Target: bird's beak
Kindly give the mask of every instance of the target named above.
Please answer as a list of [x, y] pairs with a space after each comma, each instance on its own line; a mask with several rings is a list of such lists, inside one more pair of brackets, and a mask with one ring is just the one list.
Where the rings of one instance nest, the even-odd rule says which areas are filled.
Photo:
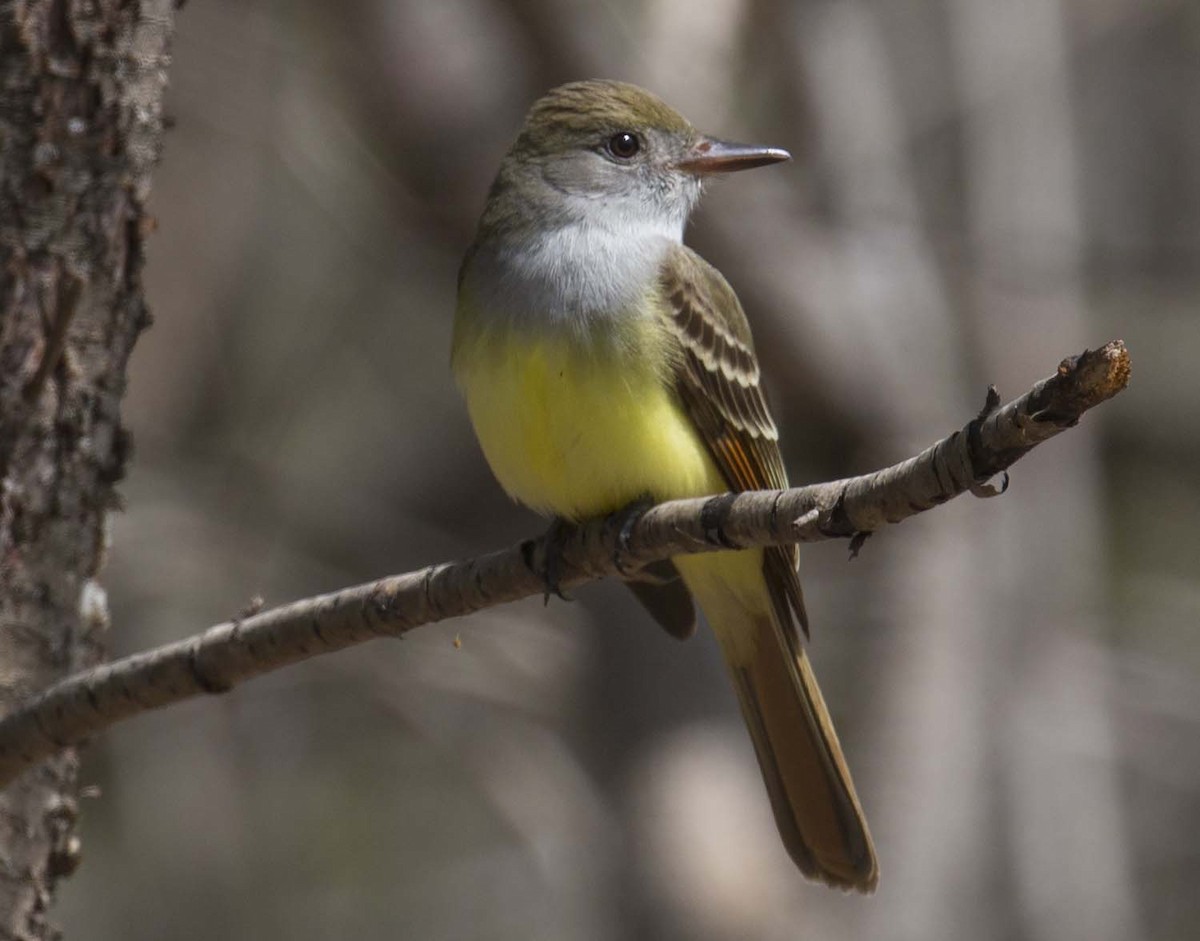
[[759, 167], [792, 159], [787, 151], [777, 148], [738, 144], [701, 137], [685, 156], [675, 164], [678, 169], [698, 175], [730, 172]]

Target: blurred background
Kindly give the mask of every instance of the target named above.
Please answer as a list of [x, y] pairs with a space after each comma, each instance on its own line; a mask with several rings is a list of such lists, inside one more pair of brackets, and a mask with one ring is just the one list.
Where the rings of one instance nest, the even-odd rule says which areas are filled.
[[868, 471], [908, 456], [973, 417], [992, 382], [1007, 401], [1053, 370], [1061, 357], [1121, 336], [1134, 355], [1133, 387], [1015, 467], [1009, 493], [989, 502], [967, 497], [875, 536], [852, 564], [842, 542], [803, 550], [814, 656], [878, 844], [883, 879], [874, 898], [849, 897], [803, 882], [785, 856], [715, 643], [706, 631], [685, 645], [667, 638], [615, 584], [586, 587], [573, 602], [515, 604], [283, 670], [219, 699], [196, 701], [120, 725], [87, 750], [82, 869], [62, 886], [58, 915], [69, 939], [778, 939], [1182, 939], [1200, 937], [1200, 526], [1200, 320], [1200, 6], [1187, 0], [709, 0], [470, 0], [201, 1], [180, 10], [168, 108], [175, 122], [156, 181], [147, 291], [157, 320], [135, 351], [126, 413], [137, 447], [107, 569], [114, 657], [186, 636], [233, 615], [257, 594], [272, 604], [509, 544], [544, 526], [504, 497], [480, 457], [446, 366], [457, 269], [495, 169], [532, 100], [557, 82], [600, 75], [643, 83], [717, 135], [790, 148], [796, 161], [713, 186], [688, 240], [730, 278], [753, 322], [793, 481], [810, 482]]

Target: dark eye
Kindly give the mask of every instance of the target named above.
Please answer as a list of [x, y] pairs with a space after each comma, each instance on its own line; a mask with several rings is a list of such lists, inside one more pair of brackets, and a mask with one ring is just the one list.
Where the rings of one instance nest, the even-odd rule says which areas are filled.
[[606, 148], [613, 157], [623, 160], [628, 160], [635, 156], [641, 149], [641, 142], [637, 135], [631, 132], [623, 131], [615, 134], [607, 141]]

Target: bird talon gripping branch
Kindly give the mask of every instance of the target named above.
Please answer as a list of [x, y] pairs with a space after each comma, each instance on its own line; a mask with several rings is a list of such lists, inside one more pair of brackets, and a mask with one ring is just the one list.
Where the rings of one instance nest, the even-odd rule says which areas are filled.
[[629, 566], [624, 561], [630, 550], [630, 541], [636, 524], [656, 502], [648, 495], [636, 499], [612, 515], [611, 520], [619, 526], [616, 547], [613, 554], [613, 561], [619, 573], [625, 577], [632, 577], [638, 570], [639, 566]]
[[561, 588], [561, 580], [565, 565], [564, 552], [566, 543], [573, 529], [572, 525], [561, 518], [555, 517], [541, 540], [542, 550], [541, 566], [531, 565], [542, 579], [544, 587], [544, 604], [548, 606], [551, 596], [555, 596], [564, 601], [574, 601]]

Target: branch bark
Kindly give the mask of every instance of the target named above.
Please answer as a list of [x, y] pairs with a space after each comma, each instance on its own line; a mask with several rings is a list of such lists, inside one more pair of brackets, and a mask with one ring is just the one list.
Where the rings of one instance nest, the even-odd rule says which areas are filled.
[[[1129, 382], [1130, 360], [1123, 342], [1114, 342], [1062, 361], [1057, 372], [1002, 408], [993, 389], [981, 415], [915, 457], [869, 475], [782, 491], [758, 491], [670, 502], [649, 509], [621, 534], [625, 520], [620, 514], [569, 528], [558, 541], [562, 587], [567, 588], [677, 554], [840, 538], [855, 539], [968, 492], [992, 496], [987, 482], [1045, 440], [1076, 424], [1084, 412], [1117, 394]], [[245, 680], [295, 662], [381, 636], [400, 636], [416, 627], [543, 592], [547, 539], [543, 537], [477, 558], [438, 565], [232, 619], [196, 636], [82, 672], [51, 686], [0, 721], [0, 784], [31, 765], [125, 718], [204, 693], [225, 693]]]
[[[0, 712], [10, 712], [53, 681], [99, 661], [108, 620], [105, 596], [96, 579], [104, 562], [106, 512], [116, 503], [114, 485], [122, 477], [130, 443], [119, 414], [128, 355], [149, 318], [142, 295], [143, 239], [150, 223], [144, 206], [161, 143], [163, 88], [172, 21], [172, 0], [88, 4], [31, 0], [0, 4]], [[58, 937], [45, 916], [57, 879], [73, 869], [80, 854], [74, 827], [76, 755], [68, 748], [0, 793], [0, 937], [25, 939]]]

